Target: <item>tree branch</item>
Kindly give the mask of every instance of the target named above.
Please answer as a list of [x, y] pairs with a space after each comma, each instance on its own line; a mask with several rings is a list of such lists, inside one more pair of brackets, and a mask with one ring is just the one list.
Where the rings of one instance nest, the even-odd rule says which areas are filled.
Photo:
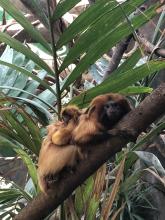
[[139, 43], [140, 42], [143, 46], [145, 51], [150, 54], [153, 53], [159, 57], [165, 58], [165, 49], [163, 48], [159, 48], [161, 47], [156, 46], [151, 43], [145, 38], [141, 36], [138, 36]]
[[[92, 174], [105, 162], [124, 147], [130, 140], [129, 136], [122, 136], [111, 137], [108, 141], [103, 143], [101, 147], [93, 148], [91, 153], [87, 160], [83, 161], [77, 166], [77, 170], [72, 174], [68, 173], [63, 180], [61, 180], [55, 188], [50, 190], [47, 195], [41, 194], [38, 196], [21, 211], [15, 218], [15, 220], [27, 220], [31, 219], [36, 220], [42, 219], [52, 212], [56, 208], [81, 184]], [[143, 102], [135, 109], [125, 116], [115, 127], [115, 129], [125, 130], [127, 134], [134, 135], [134, 139], [143, 131], [153, 122], [157, 119], [163, 114], [165, 114], [165, 83], [163, 83], [158, 89], [154, 90], [152, 94], [145, 98]]]
[[118, 66], [120, 62], [125, 51], [126, 51], [129, 44], [131, 40], [133, 35], [132, 34], [130, 35], [119, 43], [117, 44], [116, 48], [115, 48], [111, 59], [109, 65], [108, 69], [105, 74], [103, 78], [103, 82], [115, 69], [117, 69]]

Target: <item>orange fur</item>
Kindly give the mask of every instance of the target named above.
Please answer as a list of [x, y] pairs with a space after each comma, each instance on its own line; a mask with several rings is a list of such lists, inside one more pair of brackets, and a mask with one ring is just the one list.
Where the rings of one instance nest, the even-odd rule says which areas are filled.
[[53, 174], [53, 175], [57, 174], [61, 171], [66, 167], [74, 167], [79, 157], [79, 152], [75, 145], [68, 145], [65, 147], [60, 147], [53, 144], [52, 143], [50, 140], [46, 139], [43, 142], [42, 147], [40, 153], [38, 164], [38, 174], [39, 184], [41, 191], [46, 192], [49, 187], [48, 188], [47, 183], [45, 180], [46, 176]]
[[47, 127], [48, 133], [42, 144], [39, 156], [38, 165], [38, 178], [39, 184], [41, 191], [46, 192], [49, 187], [49, 182], [45, 179], [51, 175], [55, 176], [58, 175], [64, 168], [68, 167], [72, 168], [76, 165], [77, 161], [82, 159], [82, 155], [79, 148], [72, 144], [70, 144], [70, 141], [72, 136], [72, 132], [74, 129], [79, 116], [81, 113], [77, 107], [71, 106], [67, 106], [62, 112], [62, 117], [66, 117], [63, 122], [52, 123], [52, 124]]
[[79, 119], [79, 123], [74, 130], [73, 133], [74, 140], [76, 144], [83, 145], [95, 139], [95, 136], [100, 134], [110, 129], [114, 126], [111, 119], [107, 117], [106, 125], [101, 121], [101, 117], [104, 110], [106, 104], [110, 101], [112, 101], [118, 103], [120, 107], [124, 112], [123, 115], [127, 113], [131, 110], [130, 106], [128, 102], [123, 95], [109, 93], [107, 94], [98, 96], [92, 100], [86, 114], [82, 114]]
[[[59, 122], [52, 124], [48, 127], [48, 135], [44, 140], [41, 147], [38, 164], [38, 174], [39, 184], [42, 191], [46, 192], [48, 187], [48, 182], [46, 181], [46, 177], [53, 174], [53, 176], [59, 173], [66, 167], [72, 167], [76, 166], [77, 160], [81, 160], [85, 158], [88, 153], [88, 148], [94, 143], [96, 147], [100, 146], [100, 140], [102, 144], [102, 142], [106, 141], [107, 135], [105, 135], [107, 130], [112, 129], [115, 124], [128, 112], [131, 110], [130, 106], [128, 102], [122, 95], [109, 93], [108, 94], [97, 96], [99, 97], [94, 98], [86, 112], [84, 113], [74, 106], [70, 106], [64, 109], [62, 113], [63, 122]], [[112, 107], [111, 104], [113, 103], [117, 103], [118, 107]], [[116, 111], [120, 113], [121, 114], [116, 114]], [[107, 104], [111, 106], [107, 108]], [[84, 147], [87, 149], [84, 152]]]
[[61, 128], [52, 135], [52, 142], [56, 145], [60, 146], [61, 145], [65, 145], [69, 143], [71, 141], [72, 137], [72, 133], [78, 122], [79, 118], [81, 114], [81, 112], [76, 106], [72, 106], [72, 105], [67, 107], [62, 110], [62, 117], [64, 121], [66, 120], [65, 124], [66, 124], [65, 126]]

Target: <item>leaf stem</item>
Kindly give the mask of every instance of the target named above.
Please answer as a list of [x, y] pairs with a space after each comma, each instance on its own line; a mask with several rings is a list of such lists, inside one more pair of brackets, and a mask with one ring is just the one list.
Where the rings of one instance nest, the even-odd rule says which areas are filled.
[[53, 55], [54, 71], [55, 75], [56, 87], [57, 103], [57, 110], [58, 120], [60, 120], [61, 104], [61, 94], [60, 87], [59, 76], [59, 72], [57, 58], [57, 53], [55, 41], [53, 29], [53, 23], [51, 19], [51, 13], [50, 0], [47, 0], [48, 14], [50, 30], [51, 37], [52, 49]]

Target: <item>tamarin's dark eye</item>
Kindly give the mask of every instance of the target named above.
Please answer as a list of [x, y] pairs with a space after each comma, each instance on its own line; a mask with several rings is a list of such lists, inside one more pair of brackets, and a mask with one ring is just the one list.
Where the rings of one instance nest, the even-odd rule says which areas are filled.
[[112, 107], [113, 108], [119, 107], [119, 104], [118, 103], [113, 101], [110, 101], [106, 103], [105, 108], [107, 109]]

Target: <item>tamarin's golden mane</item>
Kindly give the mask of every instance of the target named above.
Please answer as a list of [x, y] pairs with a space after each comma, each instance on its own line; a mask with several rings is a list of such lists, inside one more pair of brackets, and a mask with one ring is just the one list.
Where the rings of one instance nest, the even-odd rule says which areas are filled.
[[96, 139], [97, 141], [96, 135], [101, 137], [100, 133], [112, 128], [121, 118], [131, 110], [130, 105], [124, 96], [117, 94], [108, 93], [108, 94], [98, 96], [92, 100], [86, 113], [87, 114], [82, 114], [79, 119], [79, 122], [75, 129], [74, 128], [73, 134], [74, 140], [76, 144], [82, 145], [89, 142], [90, 142], [91, 145], [92, 140]]

